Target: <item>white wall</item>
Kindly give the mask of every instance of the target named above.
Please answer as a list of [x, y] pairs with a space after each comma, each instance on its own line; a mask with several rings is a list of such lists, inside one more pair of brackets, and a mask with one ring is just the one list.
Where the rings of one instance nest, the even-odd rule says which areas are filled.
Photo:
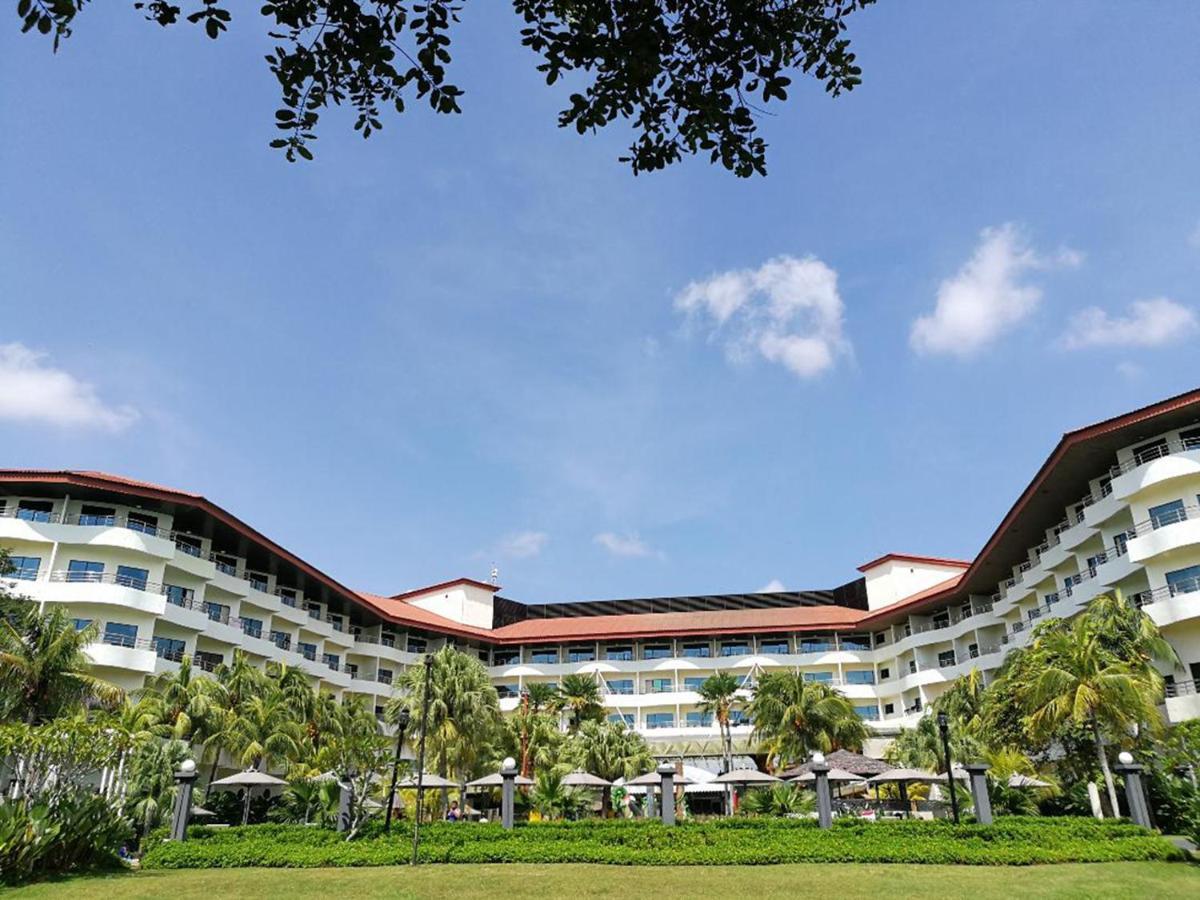
[[493, 622], [493, 591], [467, 584], [457, 584], [435, 592], [417, 595], [407, 600], [410, 604], [454, 621], [474, 627], [491, 629]]
[[868, 598], [868, 609], [874, 610], [890, 605], [936, 585], [964, 571], [963, 567], [902, 559], [890, 559], [864, 571]]

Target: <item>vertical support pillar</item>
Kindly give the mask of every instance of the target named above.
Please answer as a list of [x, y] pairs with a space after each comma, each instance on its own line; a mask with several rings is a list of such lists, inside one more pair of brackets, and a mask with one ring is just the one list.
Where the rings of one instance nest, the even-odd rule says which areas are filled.
[[1141, 764], [1134, 763], [1130, 754], [1122, 753], [1114, 770], [1123, 776], [1130, 819], [1136, 824], [1148, 829], [1152, 827], [1141, 775], [1144, 768]]
[[176, 794], [172, 817], [171, 832], [171, 839], [181, 841], [186, 840], [186, 830], [189, 822], [194, 784], [197, 777], [194, 760], [187, 759], [181, 764], [180, 771], [174, 774], [174, 779], [178, 787]]
[[353, 798], [353, 789], [348, 775], [345, 780], [339, 779], [338, 783], [339, 789], [339, 806], [336, 827], [337, 832], [344, 833], [350, 829]]
[[514, 826], [515, 780], [518, 770], [513, 760], [507, 758], [500, 771], [502, 779], [502, 812], [501, 816], [502, 826], [505, 830], [512, 830]]
[[969, 775], [976, 820], [978, 824], [989, 825], [993, 823], [993, 816], [986, 774], [989, 768], [987, 764], [982, 762], [966, 763], [963, 767]]
[[813, 761], [810, 766], [810, 771], [814, 774], [819, 826], [823, 829], [829, 829], [832, 824], [832, 801], [828, 773], [831, 767], [824, 761]]
[[656, 770], [661, 779], [661, 814], [663, 825], [674, 826], [676, 822], [676, 805], [674, 793], [674, 778], [676, 773], [674, 764], [669, 763], [662, 763]]

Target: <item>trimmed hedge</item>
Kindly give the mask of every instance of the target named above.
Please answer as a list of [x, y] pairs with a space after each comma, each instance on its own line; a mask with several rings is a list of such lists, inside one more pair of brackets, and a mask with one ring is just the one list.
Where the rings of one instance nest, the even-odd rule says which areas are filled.
[[[613, 820], [523, 825], [508, 833], [499, 826], [438, 823], [421, 828], [420, 861], [427, 863], [594, 863], [625, 865], [752, 865], [811, 862], [1025, 865], [1046, 863], [1180, 860], [1184, 854], [1167, 840], [1131, 824], [1080, 819], [1041, 819], [1012, 817], [990, 826], [959, 825], [941, 821], [865, 822], [839, 819], [831, 831], [822, 831], [812, 821], [735, 819], [684, 823], [670, 829], [656, 822]], [[265, 825], [223, 829], [193, 828], [186, 843], [159, 843], [142, 858], [144, 868], [320, 867], [398, 865], [408, 863], [412, 849], [406, 827], [389, 839], [381, 836], [348, 842], [328, 830], [295, 826]]]

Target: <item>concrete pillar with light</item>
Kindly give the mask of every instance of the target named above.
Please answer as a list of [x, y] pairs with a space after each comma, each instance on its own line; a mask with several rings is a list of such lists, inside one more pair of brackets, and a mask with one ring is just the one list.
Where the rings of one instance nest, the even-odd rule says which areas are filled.
[[190, 817], [191, 805], [194, 783], [197, 777], [195, 761], [189, 758], [182, 761], [179, 770], [173, 775], [177, 788], [172, 818], [171, 833], [171, 839], [181, 841], [186, 840], [186, 831]]
[[814, 785], [816, 793], [818, 820], [821, 829], [829, 829], [832, 824], [832, 804], [831, 791], [828, 776], [830, 768], [823, 753], [815, 752], [812, 757], [810, 769], [814, 776]]

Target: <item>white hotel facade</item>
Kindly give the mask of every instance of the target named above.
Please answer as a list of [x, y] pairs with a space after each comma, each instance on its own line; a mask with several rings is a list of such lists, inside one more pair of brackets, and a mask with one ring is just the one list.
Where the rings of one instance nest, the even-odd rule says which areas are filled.
[[[860, 567], [861, 577], [827, 590], [522, 605], [501, 595], [497, 586], [462, 578], [390, 597], [347, 588], [200, 495], [93, 471], [0, 470], [0, 546], [12, 555], [7, 587], [40, 603], [64, 606], [79, 623], [97, 622], [101, 639], [88, 650], [99, 675], [132, 690], [152, 674], [177, 668], [184, 656], [210, 672], [241, 648], [259, 666], [276, 659], [303, 670], [333, 694], [358, 693], [381, 709], [402, 669], [449, 641], [484, 661], [508, 711], [530, 682], [556, 682], [567, 673], [587, 673], [599, 679], [608, 713], [639, 729], [661, 755], [712, 756], [720, 751], [716, 726], [697, 709], [696, 685], [715, 671], [734, 671], [750, 687], [761, 672], [787, 667], [833, 685], [850, 699], [877, 738], [868, 751], [916, 720], [949, 683], [976, 667], [990, 679], [1010, 649], [1021, 645], [1042, 618], [1073, 616], [1093, 597], [1117, 589], [1151, 615], [1178, 653], [1182, 665], [1167, 675], [1166, 715], [1174, 722], [1200, 714], [1200, 399], [1200, 389], [1065, 435], [973, 561], [889, 553]], [[740, 749], [748, 749], [750, 725], [739, 722], [733, 730]]]

